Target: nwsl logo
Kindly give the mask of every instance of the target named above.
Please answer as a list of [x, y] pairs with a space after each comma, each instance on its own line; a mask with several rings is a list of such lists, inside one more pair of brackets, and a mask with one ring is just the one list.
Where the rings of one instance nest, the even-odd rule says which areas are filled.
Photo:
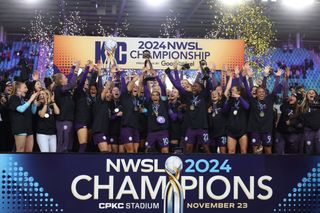
[[[117, 42], [117, 47], [115, 50], [114, 56], [117, 63], [118, 64], [126, 64], [127, 62], [127, 44], [124, 42]], [[98, 63], [100, 59], [104, 62], [105, 62], [108, 56], [106, 54], [106, 42], [95, 41], [95, 63]]]

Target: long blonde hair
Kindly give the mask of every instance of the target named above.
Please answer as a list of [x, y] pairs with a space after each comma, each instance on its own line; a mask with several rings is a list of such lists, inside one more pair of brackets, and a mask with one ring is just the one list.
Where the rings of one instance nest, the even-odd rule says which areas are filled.
[[18, 88], [22, 87], [20, 86], [26, 83], [22, 82], [14, 81], [12, 85], [13, 88], [11, 93], [10, 96], [10, 97], [16, 94], [17, 92], [17, 88]]
[[310, 105], [309, 107], [309, 102], [307, 96], [308, 98], [308, 94], [310, 91], [314, 91], [317, 97], [318, 95], [319, 94], [315, 91], [317, 90], [311, 89], [309, 90], [308, 90], [301, 104], [298, 106], [300, 114], [301, 113], [307, 113], [309, 109]]
[[60, 73], [57, 73], [53, 75], [53, 78], [52, 78], [55, 85], [56, 86], [61, 86], [61, 79], [63, 78], [64, 74]]

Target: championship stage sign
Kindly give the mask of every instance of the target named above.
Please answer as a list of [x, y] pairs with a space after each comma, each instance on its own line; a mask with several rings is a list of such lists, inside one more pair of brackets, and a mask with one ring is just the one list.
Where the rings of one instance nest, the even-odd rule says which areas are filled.
[[127, 69], [140, 69], [144, 66], [143, 51], [148, 50], [150, 53], [153, 68], [158, 69], [163, 69], [167, 67], [172, 67], [173, 63], [177, 60], [182, 63], [189, 63], [191, 69], [199, 69], [199, 61], [203, 59], [207, 61], [209, 65], [215, 62], [217, 69], [221, 69], [222, 65], [232, 68], [237, 65], [242, 66], [244, 62], [244, 41], [240, 40], [222, 40], [200, 39], [177, 39], [155, 38], [139, 38], [117, 37], [104, 37], [82, 36], [54, 36], [54, 64], [63, 72], [68, 72], [71, 66], [75, 61], [80, 60], [83, 65], [87, 60], [91, 60], [96, 63], [101, 59], [107, 68], [113, 60], [120, 68]]
[[0, 206], [0, 213], [41, 212], [63, 212], [67, 213], [84, 212], [96, 213], [107, 212], [141, 212], [188, 213], [217, 212], [221, 213], [238, 212], [248, 213], [295, 212], [319, 212], [320, 206], [320, 157], [312, 156], [262, 156], [251, 155], [241, 156], [219, 155], [179, 155], [175, 156], [143, 154], [139, 155], [120, 154], [116, 155], [109, 154], [0, 154], [1, 185]]

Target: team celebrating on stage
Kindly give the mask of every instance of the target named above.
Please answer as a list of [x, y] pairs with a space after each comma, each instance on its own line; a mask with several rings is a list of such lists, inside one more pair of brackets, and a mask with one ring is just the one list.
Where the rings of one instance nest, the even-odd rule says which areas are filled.
[[[35, 150], [34, 143], [36, 142], [41, 152], [83, 152], [126, 153], [150, 152], [173, 153], [181, 152], [188, 153], [196, 152], [230, 154], [242, 153], [291, 154], [297, 153], [320, 154], [320, 99], [316, 90], [311, 89], [306, 92], [301, 89], [289, 90], [288, 81], [291, 71], [279, 69], [275, 71], [269, 66], [263, 70], [263, 82], [253, 82], [254, 73], [248, 62], [242, 67], [235, 66], [232, 71], [224, 67], [221, 72], [226, 76], [226, 85], [218, 82], [214, 65], [209, 68], [204, 60], [200, 61], [200, 70], [193, 85], [183, 77], [184, 70], [189, 68], [187, 64], [179, 64], [175, 62], [173, 69], [165, 69], [165, 75], [161, 75], [153, 69], [150, 60], [146, 60], [145, 65], [140, 74], [129, 75], [114, 64], [109, 71], [111, 77], [105, 81], [103, 75], [102, 63], [94, 64], [89, 60], [79, 76], [80, 62], [75, 63], [67, 77], [61, 73], [54, 74], [51, 78], [45, 78], [44, 82], [40, 82], [36, 70], [32, 76], [32, 80], [25, 82], [5, 82], [0, 104], [0, 120], [7, 124], [2, 126], [0, 144], [8, 149], [13, 135], [15, 143], [11, 151], [22, 152], [31, 152]], [[277, 94], [282, 94], [282, 102], [278, 113], [275, 108]], [[275, 78], [272, 91], [268, 91], [267, 84], [271, 74]]]

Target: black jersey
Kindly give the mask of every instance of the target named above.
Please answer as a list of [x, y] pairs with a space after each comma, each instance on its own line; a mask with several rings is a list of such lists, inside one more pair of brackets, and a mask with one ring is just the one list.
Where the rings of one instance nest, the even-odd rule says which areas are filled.
[[248, 132], [263, 133], [267, 133], [272, 132], [273, 127], [274, 115], [273, 107], [275, 99], [275, 95], [271, 94], [267, 96], [266, 96], [264, 100], [263, 101], [259, 101], [255, 98], [249, 98], [250, 107], [249, 114]]
[[89, 128], [91, 127], [92, 119], [92, 107], [94, 102], [90, 96], [85, 91], [81, 90], [77, 90], [75, 93], [75, 101], [76, 105], [75, 110], [75, 123], [84, 125], [88, 127]]
[[56, 133], [56, 126], [55, 117], [53, 111], [53, 106], [47, 106], [46, 109], [45, 117], [43, 118], [41, 118], [38, 114], [38, 113], [41, 109], [42, 111], [43, 105], [42, 105], [37, 108], [36, 124], [37, 122], [36, 128], [36, 132], [39, 134], [51, 135], [55, 135]]
[[123, 111], [122, 106], [120, 100], [111, 100], [109, 103], [109, 108], [111, 115], [110, 123], [109, 132], [111, 136], [118, 136], [120, 135], [121, 121], [122, 117], [117, 116], [118, 113]]
[[124, 127], [129, 127], [134, 128], [138, 130], [140, 129], [139, 118], [139, 102], [138, 97], [134, 97], [127, 91], [121, 95], [121, 104], [123, 108], [123, 114], [121, 122], [121, 126]]
[[189, 128], [196, 129], [208, 129], [207, 110], [206, 106], [207, 107], [205, 95], [202, 93], [196, 95], [191, 92], [186, 92], [182, 94], [184, 103], [187, 105], [186, 109], [185, 118], [189, 124], [188, 125]]
[[217, 104], [212, 103], [209, 107], [212, 107], [212, 112], [208, 114], [209, 124], [209, 133], [211, 138], [213, 138], [223, 136], [227, 134], [227, 124], [228, 118], [227, 113], [224, 112], [223, 109], [226, 99], [224, 96], [223, 96], [221, 100], [216, 103]]
[[101, 94], [98, 94], [96, 101], [93, 107], [93, 115], [92, 132], [93, 134], [98, 133], [103, 133], [107, 135], [109, 132], [109, 125], [110, 117], [111, 113], [109, 107], [108, 108], [109, 103], [107, 101], [101, 100]]
[[226, 103], [224, 108], [228, 108], [223, 110], [229, 111], [228, 112], [227, 130], [227, 134], [234, 137], [240, 137], [247, 133], [248, 117], [248, 110], [243, 107], [238, 98], [238, 100], [234, 98], [230, 98]]
[[147, 113], [148, 123], [147, 121], [148, 127], [148, 132], [153, 132], [163, 130], [167, 130], [169, 127], [169, 122], [168, 109], [167, 102], [165, 101], [159, 101], [159, 103], [154, 103], [151, 101], [150, 101], [146, 103], [146, 107], [148, 111]]
[[14, 135], [20, 134], [23, 133], [31, 133], [32, 131], [32, 118], [31, 105], [23, 112], [22, 113], [17, 111], [17, 107], [24, 104], [26, 102], [23, 98], [16, 95], [14, 95], [10, 97], [9, 101], [10, 119], [12, 131]]
[[60, 110], [60, 114], [58, 115], [57, 116], [57, 120], [62, 121], [73, 121], [74, 119], [74, 112], [75, 106], [73, 98], [73, 93], [72, 89], [67, 90], [63, 90], [61, 86], [57, 87], [56, 87], [54, 91], [55, 97], [55, 101], [58, 106]]

